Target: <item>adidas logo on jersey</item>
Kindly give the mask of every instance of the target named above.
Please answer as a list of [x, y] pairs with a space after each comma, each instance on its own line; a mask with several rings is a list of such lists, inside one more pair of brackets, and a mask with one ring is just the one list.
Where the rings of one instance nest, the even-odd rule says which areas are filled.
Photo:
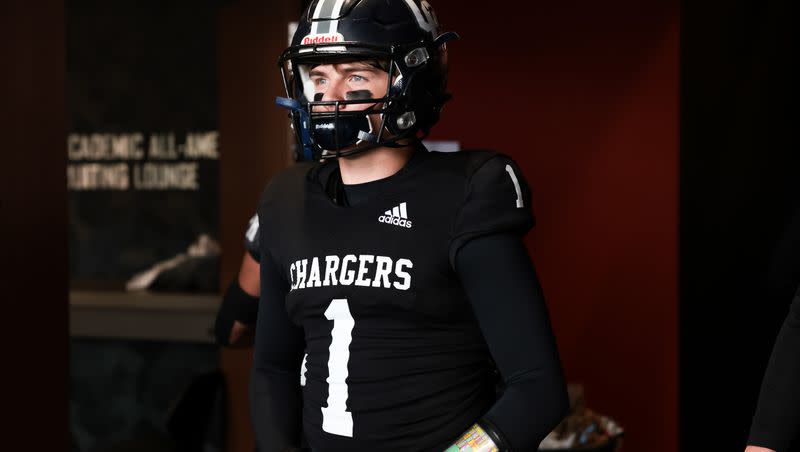
[[385, 211], [384, 215], [382, 215], [378, 218], [378, 222], [390, 224], [402, 227], [411, 228], [413, 223], [408, 219], [407, 208], [407, 203], [403, 202], [389, 210]]

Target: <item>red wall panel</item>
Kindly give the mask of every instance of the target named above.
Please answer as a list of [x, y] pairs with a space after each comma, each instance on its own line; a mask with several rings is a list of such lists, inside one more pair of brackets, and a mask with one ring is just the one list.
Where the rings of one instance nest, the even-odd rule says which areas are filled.
[[4, 324], [0, 338], [3, 344], [3, 404], [11, 409], [3, 422], [3, 450], [66, 450], [70, 443], [68, 421], [70, 413], [69, 392], [68, 252], [66, 239], [68, 222], [66, 173], [65, 10], [64, 0], [30, 1], [3, 1], [0, 16], [0, 60], [3, 66], [0, 76], [0, 135], [2, 142], [3, 162], [0, 166], [0, 280]]
[[625, 451], [675, 452], [678, 447], [678, 233], [679, 9], [677, 1], [639, 2], [620, 0], [601, 2], [578, 1], [554, 3], [521, 2], [470, 3], [453, 0], [434, 0], [433, 5], [445, 29], [460, 32], [462, 39], [450, 44], [452, 100], [430, 139], [458, 139], [464, 147], [492, 148], [513, 156], [532, 186], [538, 225], [526, 240], [540, 274], [568, 380], [585, 385], [588, 407], [617, 419], [626, 430]]

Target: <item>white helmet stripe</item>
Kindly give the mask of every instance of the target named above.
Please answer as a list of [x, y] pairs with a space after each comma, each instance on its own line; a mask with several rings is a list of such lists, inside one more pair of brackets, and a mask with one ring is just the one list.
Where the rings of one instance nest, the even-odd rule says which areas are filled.
[[[343, 5], [346, 0], [337, 0], [332, 13], [332, 17], [339, 17]], [[329, 32], [330, 34], [334, 34], [338, 32], [338, 26], [339, 20], [331, 21], [331, 24]]]
[[341, 9], [343, 0], [321, 0], [318, 4], [313, 17], [311, 34], [326, 34], [335, 33], [331, 30], [338, 26], [338, 21], [334, 20], [323, 20], [337, 17]]
[[321, 17], [322, 10], [324, 5], [335, 0], [320, 0], [317, 4], [311, 19], [311, 27], [310, 34], [315, 35], [313, 34], [318, 34], [319, 21], [315, 20]]

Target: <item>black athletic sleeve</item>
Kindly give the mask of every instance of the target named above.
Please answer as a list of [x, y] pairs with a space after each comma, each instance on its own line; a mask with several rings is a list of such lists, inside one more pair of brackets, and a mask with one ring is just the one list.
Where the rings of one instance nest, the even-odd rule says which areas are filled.
[[256, 262], [260, 262], [260, 242], [259, 219], [257, 214], [250, 219], [244, 240], [245, 248], [248, 253]]
[[505, 385], [502, 395], [484, 417], [482, 424], [488, 424], [507, 446], [501, 450], [536, 451], [541, 441], [567, 414], [569, 402], [559, 357], [546, 306], [534, 267], [520, 236], [507, 233], [481, 236], [465, 243], [456, 254], [456, 270], [472, 306], [492, 356], [497, 365]]
[[514, 161], [501, 154], [495, 154], [485, 162], [471, 174], [461, 205], [454, 222], [450, 248], [450, 263], [454, 265], [454, 258], [461, 246], [473, 239], [481, 236], [502, 233], [509, 233], [521, 236], [528, 232], [535, 224], [531, 203], [531, 192], [523, 174]]
[[261, 294], [259, 312], [256, 328], [254, 359], [250, 390], [251, 402], [251, 416], [259, 452], [281, 452], [289, 448], [299, 446], [301, 427], [301, 409], [300, 372], [304, 342], [302, 329], [291, 322], [286, 311], [284, 302], [289, 286], [284, 276], [274, 264], [275, 260], [268, 258], [261, 261]]
[[800, 289], [799, 286], [788, 315], [777, 337], [762, 383], [756, 411], [752, 423], [748, 444], [769, 448], [781, 452], [789, 449], [793, 441], [797, 442], [800, 438]]
[[238, 279], [234, 279], [230, 284], [223, 297], [219, 308], [216, 315], [214, 326], [214, 332], [217, 344], [223, 346], [229, 346], [229, 338], [235, 321], [237, 321], [245, 325], [251, 326], [256, 323], [258, 310], [259, 297], [254, 297], [245, 292], [238, 283]]

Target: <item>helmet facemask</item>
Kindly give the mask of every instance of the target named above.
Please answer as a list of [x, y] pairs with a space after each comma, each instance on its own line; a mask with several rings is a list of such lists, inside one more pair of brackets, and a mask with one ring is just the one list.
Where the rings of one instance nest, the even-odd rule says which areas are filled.
[[[294, 101], [289, 105], [285, 101], [281, 105], [292, 110], [293, 127], [301, 132], [299, 136], [304, 147], [305, 159], [315, 159], [348, 156], [378, 147], [398, 147], [410, 137], [416, 136], [417, 129], [413, 127], [416, 121], [414, 112], [404, 112], [405, 78], [400, 66], [386, 55], [372, 53], [371, 57], [341, 56], [306, 58], [287, 59], [281, 66], [288, 97]], [[346, 92], [344, 99], [322, 100], [322, 93], [318, 92], [312, 77], [313, 69], [321, 65], [332, 65], [345, 63], [366, 63], [386, 74], [386, 84], [379, 88], [373, 87], [374, 92], [369, 90], [355, 90]]]
[[[376, 71], [376, 78], [386, 78], [386, 83], [376, 83], [369, 89], [358, 89], [345, 92], [344, 99], [333, 99], [323, 100], [324, 94], [316, 91], [316, 86], [308, 74], [318, 66], [305, 64], [298, 65], [298, 70], [303, 87], [303, 98], [307, 100], [311, 120], [310, 127], [314, 140], [321, 148], [329, 151], [334, 155], [340, 156], [359, 146], [364, 147], [379, 143], [386, 138], [385, 115], [389, 105], [388, 95], [394, 76], [395, 68], [376, 62], [370, 65], [372, 71]], [[364, 61], [358, 61], [351, 64], [368, 64]]]

